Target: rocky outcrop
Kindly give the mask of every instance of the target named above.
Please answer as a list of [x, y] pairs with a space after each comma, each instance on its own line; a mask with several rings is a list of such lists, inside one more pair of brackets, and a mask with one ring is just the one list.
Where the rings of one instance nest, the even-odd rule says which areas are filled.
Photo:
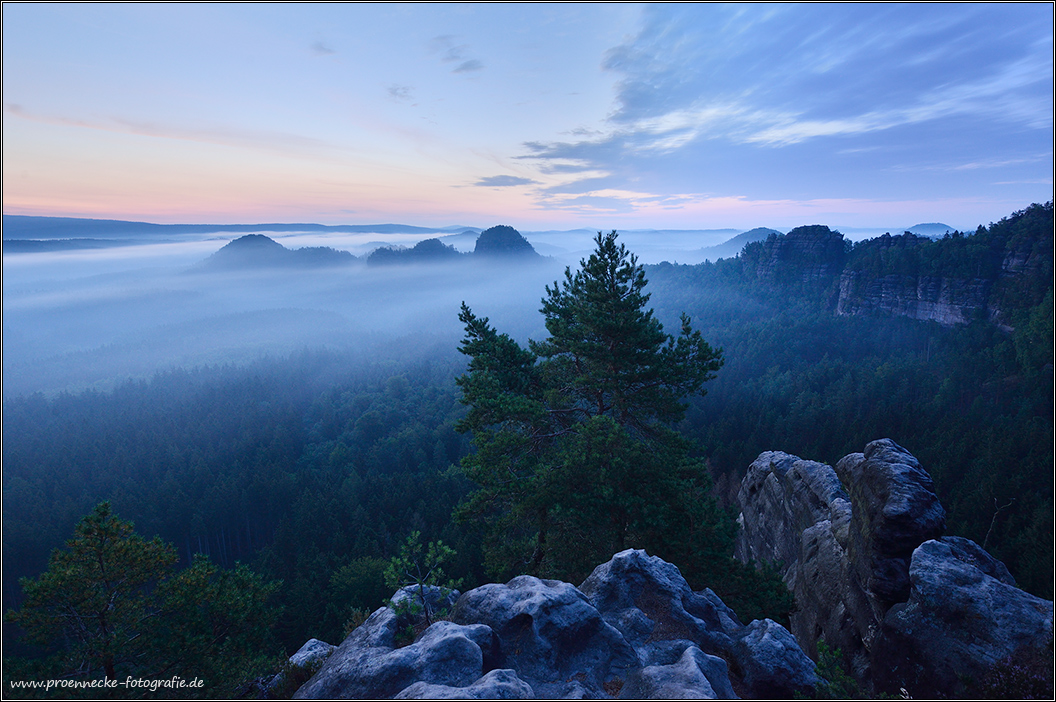
[[945, 513], [934, 492], [931, 478], [908, 451], [887, 438], [867, 444], [863, 453], [849, 454], [832, 467], [779, 452], [765, 452], [750, 466], [737, 497], [742, 511], [736, 554], [742, 561], [779, 561], [785, 583], [795, 595], [797, 608], [791, 615], [792, 631], [804, 649], [814, 655], [819, 639], [842, 651], [856, 678], [875, 691], [898, 693], [902, 687], [915, 696], [947, 696], [959, 692], [964, 676], [980, 678], [989, 666], [1026, 646], [1042, 646], [1052, 635], [1053, 604], [1017, 589], [1006, 568], [970, 540], [944, 536]]
[[[959, 689], [962, 676], [978, 680], [996, 663], [1024, 648], [1040, 647], [1051, 639], [1053, 623], [1053, 602], [1044, 600], [1018, 589], [1005, 567], [972, 541], [957, 537], [926, 541], [914, 551], [909, 571], [911, 586], [909, 599], [890, 608], [883, 619], [875, 660], [876, 669], [893, 671], [897, 676], [898, 687], [904, 687], [918, 697], [938, 697]], [[893, 692], [896, 686], [889, 683], [881, 687]]]
[[848, 243], [840, 233], [822, 225], [800, 226], [783, 235], [771, 233], [764, 241], [746, 246], [743, 255], [750, 259], [758, 279], [768, 281], [816, 284], [829, 282], [843, 269]]
[[627, 550], [597, 568], [579, 588], [563, 582], [520, 576], [505, 584], [489, 584], [461, 594], [450, 613], [450, 620], [432, 623], [412, 644], [397, 647], [397, 634], [411, 622], [388, 607], [377, 610], [332, 653], [320, 670], [294, 695], [298, 698], [640, 698], [644, 697], [722, 699], [739, 697], [787, 697], [811, 691], [818, 682], [814, 666], [788, 631], [771, 620], [755, 621], [745, 627], [711, 590], [693, 592], [676, 567], [641, 551]]

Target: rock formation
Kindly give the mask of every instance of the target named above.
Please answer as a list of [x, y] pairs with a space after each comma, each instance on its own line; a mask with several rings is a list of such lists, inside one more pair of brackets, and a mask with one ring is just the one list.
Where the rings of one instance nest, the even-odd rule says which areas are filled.
[[[745, 627], [712, 591], [693, 592], [675, 566], [637, 550], [626, 550], [596, 569], [579, 588], [563, 582], [520, 576], [505, 584], [489, 584], [464, 593], [455, 601], [448, 620], [435, 622], [407, 646], [397, 647], [398, 634], [415, 621], [387, 607], [377, 610], [336, 649], [312, 678], [295, 693], [297, 698], [617, 698], [684, 698], [787, 697], [811, 691], [817, 683], [814, 666], [787, 630], [770, 620], [755, 621]], [[439, 588], [429, 595], [440, 598]]]
[[969, 323], [976, 315], [987, 310], [992, 281], [982, 278], [969, 279], [891, 274], [876, 276], [853, 270], [845, 270], [839, 280], [839, 295], [836, 312], [841, 315], [903, 316], [914, 319], [935, 321], [944, 326]]
[[832, 467], [779, 452], [765, 452], [751, 465], [738, 493], [741, 515], [736, 555], [743, 561], [779, 561], [785, 583], [795, 595], [797, 608], [791, 617], [792, 633], [813, 656], [819, 639], [842, 650], [856, 678], [873, 690], [897, 693], [903, 687], [914, 696], [946, 696], [960, 692], [963, 677], [980, 677], [990, 666], [1025, 646], [1044, 646], [1052, 637], [1053, 604], [1017, 589], [1007, 570], [975, 543], [959, 537], [944, 537], [945, 513], [933, 491], [932, 480], [910, 453], [888, 438], [868, 443], [863, 453], [849, 454]]
[[527, 240], [515, 228], [505, 225], [498, 225], [482, 231], [475, 244], [474, 256], [497, 257], [538, 258], [538, 254]]
[[823, 284], [832, 280], [843, 269], [848, 243], [840, 233], [822, 225], [800, 226], [783, 235], [771, 233], [764, 242], [746, 247], [745, 251], [751, 257], [757, 279], [777, 282]]

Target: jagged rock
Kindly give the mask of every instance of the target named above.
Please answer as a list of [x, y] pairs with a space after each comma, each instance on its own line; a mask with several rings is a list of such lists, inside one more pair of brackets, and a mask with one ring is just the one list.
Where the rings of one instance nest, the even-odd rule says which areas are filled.
[[887, 438], [869, 443], [863, 453], [847, 455], [833, 468], [778, 452], [763, 453], [750, 467], [738, 495], [742, 510], [736, 554], [744, 561], [778, 559], [784, 580], [795, 595], [797, 609], [791, 615], [792, 630], [803, 648], [815, 656], [818, 639], [843, 652], [854, 676], [868, 688], [896, 693], [904, 686], [911, 694], [946, 696], [960, 692], [960, 675], [975, 675], [1027, 644], [1041, 645], [1051, 636], [1053, 604], [1016, 589], [1007, 569], [972, 541], [956, 537], [943, 537], [945, 514], [928, 475], [908, 451]]
[[[638, 697], [736, 698], [735, 689], [759, 697], [790, 697], [796, 692], [810, 692], [817, 681], [814, 666], [785, 628], [769, 620], [742, 626], [733, 612], [710, 590], [693, 593], [676, 567], [642, 551], [626, 550], [596, 569], [579, 589], [564, 582], [520, 576], [505, 584], [488, 584], [461, 595], [450, 613], [451, 621], [434, 622], [412, 645], [396, 649], [397, 633], [407, 626], [408, 616], [387, 607], [377, 610], [336, 649], [316, 675], [297, 691], [296, 698], [587, 698]], [[407, 588], [392, 599], [398, 603], [415, 592]], [[443, 594], [438, 588], [427, 593], [438, 605]]]
[[532, 687], [517, 676], [515, 671], [508, 669], [499, 669], [491, 671], [470, 685], [463, 687], [456, 687], [419, 682], [414, 683], [396, 695], [395, 699], [530, 699], [536, 697]]
[[972, 541], [958, 537], [927, 541], [914, 551], [909, 572], [912, 585], [909, 601], [892, 606], [884, 618], [876, 664], [891, 672], [882, 688], [896, 693], [901, 686], [911, 690], [915, 696], [938, 696], [958, 690], [963, 676], [979, 679], [991, 665], [1025, 647], [1041, 647], [1051, 638], [1053, 627], [1053, 602], [1041, 599], [1016, 588], [1005, 566]]
[[722, 658], [707, 655], [695, 646], [689, 645], [676, 662], [666, 665], [650, 665], [634, 672], [618, 694], [621, 699], [738, 699], [729, 681], [727, 665]]
[[[606, 620], [622, 633], [647, 666], [659, 662], [672, 665], [672, 654], [684, 656], [690, 646], [698, 647], [706, 654], [724, 656], [742, 675], [744, 684], [753, 697], [790, 697], [797, 692], [810, 692], [817, 683], [814, 665], [802, 651], [790, 633], [778, 624], [769, 620], [742, 626], [734, 613], [710, 590], [694, 593], [675, 566], [639, 550], [627, 550], [615, 555], [608, 563], [598, 566], [580, 587]], [[711, 688], [723, 695], [724, 681], [708, 678]]]
[[893, 273], [881, 276], [854, 270], [846, 270], [841, 274], [836, 312], [841, 315], [869, 315], [904, 316], [914, 319], [935, 321], [944, 326], [952, 326], [969, 323], [979, 311], [986, 310], [993, 282], [982, 278], [953, 278], [930, 276], [912, 276]]
[[480, 622], [489, 626], [497, 634], [505, 666], [514, 669], [541, 697], [568, 698], [576, 684], [594, 697], [602, 694], [605, 683], [638, 666], [637, 656], [618, 631], [605, 622], [584, 594], [568, 583], [520, 575], [506, 584], [488, 584], [465, 593], [452, 611], [452, 621], [465, 623]]
[[[392, 609], [385, 607], [376, 611], [334, 651], [316, 674], [298, 690], [295, 697], [343, 699], [391, 697], [417, 681], [464, 688], [483, 676], [485, 665], [493, 667], [497, 645], [493, 632], [486, 626], [478, 624], [463, 626], [447, 621], [434, 622], [415, 643], [402, 648], [396, 648], [397, 632], [414, 621], [406, 615], [399, 615]], [[434, 605], [445, 599], [439, 588], [430, 588], [426, 596]], [[397, 603], [410, 595], [407, 587], [392, 598]]]
[[874, 602], [878, 620], [891, 604], [909, 599], [909, 561], [914, 549], [926, 540], [941, 537], [945, 531], [945, 512], [933, 490], [933, 482], [913, 455], [890, 439], [882, 439], [868, 443], [863, 454], [849, 454], [837, 463], [835, 470], [850, 494], [854, 508], [851, 523], [852, 538], [849, 543], [849, 557], [857, 569], [857, 575]]

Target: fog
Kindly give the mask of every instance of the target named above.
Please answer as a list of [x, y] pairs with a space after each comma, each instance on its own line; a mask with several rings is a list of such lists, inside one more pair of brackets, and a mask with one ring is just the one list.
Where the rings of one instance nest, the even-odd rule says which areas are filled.
[[[195, 272], [195, 266], [221, 248], [228, 238], [208, 238], [101, 249], [3, 255], [3, 396], [109, 387], [124, 379], [143, 377], [176, 366], [247, 362], [263, 356], [283, 355], [305, 348], [370, 349], [400, 337], [413, 347], [416, 338], [441, 335], [453, 352], [462, 333], [457, 313], [463, 299], [481, 314], [525, 335], [541, 333], [541, 319], [537, 313], [544, 286], [562, 273], [564, 262], [550, 261], [537, 265], [477, 266], [468, 261], [454, 265], [370, 267], [362, 263], [328, 269]], [[378, 245], [412, 245], [424, 237], [376, 236], [363, 235], [334, 237], [277, 235], [276, 239], [288, 248], [325, 245], [362, 254]]]
[[[352, 265], [322, 269], [201, 271], [202, 262], [247, 231], [169, 232], [135, 238], [114, 236], [109, 247], [29, 253], [6, 253], [3, 257], [3, 395], [7, 397], [37, 392], [110, 388], [124, 379], [146, 377], [168, 368], [243, 362], [317, 347], [374, 353], [400, 339], [412, 353], [416, 345], [455, 350], [463, 332], [457, 316], [462, 300], [501, 329], [522, 340], [546, 335], [538, 309], [545, 285], [561, 277], [566, 264], [574, 266], [593, 249], [594, 230], [525, 233], [544, 261], [482, 264], [471, 260], [449, 264], [374, 267], [364, 264], [365, 257], [379, 246], [410, 247], [431, 235], [416, 233], [267, 231], [266, 225], [258, 231], [289, 249], [323, 246], [352, 253], [360, 259]], [[621, 232], [621, 239], [644, 264], [666, 260], [690, 263], [701, 261], [698, 250], [735, 236], [736, 230], [676, 231]], [[462, 252], [472, 252], [479, 230], [468, 228], [461, 233], [439, 232], [431, 234]], [[100, 239], [107, 239], [104, 232], [91, 232]]]

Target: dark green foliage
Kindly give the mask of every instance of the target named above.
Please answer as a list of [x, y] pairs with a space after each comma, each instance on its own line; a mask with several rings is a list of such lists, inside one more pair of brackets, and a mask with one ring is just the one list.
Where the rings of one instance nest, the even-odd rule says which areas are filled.
[[790, 616], [795, 608], [794, 597], [780, 577], [780, 567], [776, 564], [770, 563], [760, 564], [758, 568], [754, 563], [744, 564], [731, 559], [719, 573], [702, 574], [711, 577], [696, 578], [716, 592], [727, 606], [734, 610], [743, 622], [769, 618], [790, 629]]
[[870, 699], [872, 695], [864, 694], [858, 683], [849, 673], [844, 662], [841, 649], [830, 649], [822, 639], [817, 642], [818, 649], [817, 674], [823, 681], [815, 690], [814, 699], [830, 699], [834, 700], [849, 699]]
[[463, 254], [438, 239], [433, 238], [420, 241], [413, 247], [409, 249], [400, 249], [388, 247], [381, 247], [372, 252], [367, 259], [367, 264], [373, 266], [383, 265], [448, 262], [465, 258]]
[[523, 348], [463, 306], [460, 318], [467, 331], [460, 350], [470, 357], [469, 372], [457, 380], [469, 410], [458, 429], [472, 433], [477, 450], [462, 460], [463, 471], [479, 487], [459, 509], [461, 519], [479, 518], [487, 527], [486, 553], [488, 570], [499, 577], [524, 572], [574, 580], [585, 577], [593, 567], [624, 547], [643, 547], [678, 564], [709, 563], [725, 552], [732, 532], [709, 494], [710, 480], [701, 462], [690, 457], [689, 444], [666, 426], [684, 416], [684, 395], [698, 393], [721, 365], [721, 358], [682, 317], [679, 336], [667, 335], [647, 305], [645, 272], [615, 237], [598, 233], [595, 251], [574, 275], [568, 268], [562, 284], [547, 288], [542, 308], [550, 338]]
[[104, 676], [107, 680], [179, 678], [205, 681], [202, 688], [187, 687], [166, 692], [172, 696], [228, 697], [278, 661], [269, 634], [278, 612], [269, 604], [280, 583], [268, 583], [241, 564], [226, 572], [200, 555], [189, 569], [175, 572], [176, 550], [156, 537], [149, 543], [134, 533], [132, 524], [118, 519], [104, 501], [77, 525], [74, 538], [52, 554], [50, 568], [36, 579], [22, 579], [25, 600], [19, 610], [10, 610], [4, 618], [24, 629], [30, 641], [56, 651], [33, 672], [45, 679], [94, 680]]
[[395, 591], [404, 588], [408, 588], [414, 591], [413, 604], [406, 607], [407, 600], [392, 605], [398, 613], [404, 611], [413, 614], [420, 614], [424, 617], [426, 627], [431, 626], [433, 616], [440, 613], [432, 611], [425, 591], [426, 587], [434, 586], [439, 587], [442, 593], [447, 594], [459, 587], [460, 583], [446, 578], [442, 565], [456, 554], [453, 550], [444, 545], [442, 541], [430, 542], [427, 546], [422, 543], [420, 532], [413, 531], [401, 546], [398, 554], [392, 558], [385, 572], [385, 583], [389, 589]]
[[498, 225], [482, 231], [475, 244], [474, 255], [483, 257], [526, 258], [539, 258], [531, 244], [515, 228], [505, 225]]

